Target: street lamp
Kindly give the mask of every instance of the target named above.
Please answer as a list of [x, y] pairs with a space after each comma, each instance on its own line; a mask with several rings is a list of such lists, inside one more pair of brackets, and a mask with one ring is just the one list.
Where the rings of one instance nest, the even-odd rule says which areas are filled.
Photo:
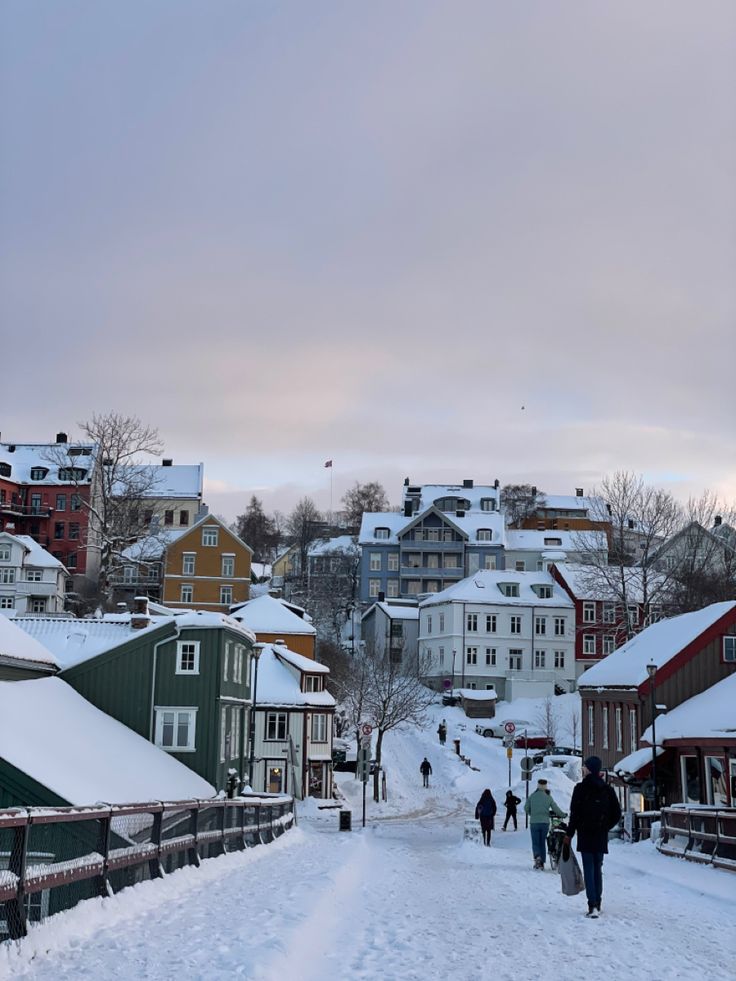
[[453, 659], [452, 682], [451, 694], [454, 693], [455, 685], [455, 660], [457, 651], [454, 648], [452, 653]]
[[653, 792], [655, 808], [656, 811], [658, 801], [657, 775], [656, 773], [656, 739], [655, 716], [656, 709], [655, 702], [655, 682], [657, 669], [657, 665], [652, 661], [646, 665], [646, 667], [650, 682], [650, 703], [652, 734], [652, 780], [654, 788]]
[[252, 651], [252, 656], [254, 663], [251, 706], [250, 723], [250, 735], [249, 774], [248, 783], [252, 792], [253, 788], [254, 765], [255, 759], [255, 727], [257, 692], [257, 685], [258, 665], [259, 659], [264, 647], [264, 643], [254, 643]]

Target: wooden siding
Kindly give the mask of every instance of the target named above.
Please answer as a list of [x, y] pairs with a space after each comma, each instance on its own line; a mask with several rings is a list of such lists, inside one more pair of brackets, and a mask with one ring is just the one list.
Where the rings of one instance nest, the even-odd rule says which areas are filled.
[[31, 777], [0, 757], [0, 808], [20, 806], [70, 806], [71, 802], [64, 799]]
[[314, 660], [315, 658], [315, 634], [306, 635], [286, 633], [282, 631], [275, 633], [263, 633], [259, 632], [256, 636], [258, 642], [267, 643], [273, 643], [277, 640], [284, 640], [289, 650]]
[[[216, 519], [201, 522], [168, 546], [166, 551], [163, 588], [163, 604], [189, 608], [200, 608], [227, 612], [231, 604], [221, 604], [220, 599], [220, 586], [232, 585], [232, 604], [246, 602], [250, 597], [251, 567], [251, 550], [238, 538]], [[208, 528], [217, 528], [219, 537], [217, 546], [202, 545], [203, 531]], [[222, 577], [222, 556], [234, 555], [234, 573], [232, 577]], [[195, 555], [195, 574], [184, 575], [183, 558], [185, 553]], [[181, 603], [181, 584], [191, 584], [193, 588], [193, 599], [191, 603]]]

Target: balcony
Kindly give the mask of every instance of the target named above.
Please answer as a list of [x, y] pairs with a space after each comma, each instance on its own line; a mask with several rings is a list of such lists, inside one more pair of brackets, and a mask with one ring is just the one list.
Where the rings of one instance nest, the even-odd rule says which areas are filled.
[[48, 506], [30, 505], [12, 501], [0, 501], [0, 513], [20, 517], [31, 517], [50, 518], [54, 511], [54, 509]]
[[19, 580], [16, 584], [16, 594], [28, 597], [49, 597], [62, 594], [62, 590], [56, 581], [39, 581]]
[[137, 572], [132, 575], [120, 573], [113, 573], [108, 576], [108, 581], [109, 585], [119, 588], [133, 588], [158, 586], [160, 582], [160, 577], [157, 569], [149, 574], [141, 572]]
[[401, 577], [407, 579], [414, 579], [418, 578], [427, 579], [459, 579], [463, 577], [463, 570], [461, 567], [435, 568], [424, 566], [415, 567], [403, 565], [401, 568]]

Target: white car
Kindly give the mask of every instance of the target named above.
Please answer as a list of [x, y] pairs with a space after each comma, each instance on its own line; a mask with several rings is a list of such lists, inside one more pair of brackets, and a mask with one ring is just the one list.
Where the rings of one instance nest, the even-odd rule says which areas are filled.
[[475, 729], [476, 733], [485, 737], [491, 737], [502, 738], [507, 735], [504, 727], [507, 722], [513, 722], [516, 728], [513, 736], [519, 736], [524, 729], [532, 730], [532, 724], [527, 720], [511, 718], [498, 721], [490, 722], [476, 725]]

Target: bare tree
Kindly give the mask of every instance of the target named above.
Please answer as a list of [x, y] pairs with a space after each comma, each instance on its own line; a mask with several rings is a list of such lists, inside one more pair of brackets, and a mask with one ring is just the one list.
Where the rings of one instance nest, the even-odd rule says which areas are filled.
[[558, 720], [554, 705], [552, 696], [548, 695], [545, 699], [537, 714], [536, 721], [542, 731], [547, 739], [548, 745], [553, 746], [557, 743]]
[[254, 561], [265, 563], [272, 561], [278, 549], [280, 537], [273, 520], [264, 512], [262, 503], [256, 496], [252, 495], [245, 512], [237, 517], [233, 529], [240, 539], [252, 548]]
[[544, 495], [531, 485], [527, 484], [508, 484], [501, 489], [501, 507], [505, 514], [509, 527], [517, 528], [521, 527], [524, 520], [534, 515], [538, 507], [544, 504]]
[[573, 748], [577, 749], [579, 739], [582, 745], [581, 731], [582, 723], [579, 706], [574, 706], [571, 710], [567, 720], [567, 730], [571, 739]]
[[384, 487], [379, 483], [374, 481], [363, 484], [356, 482], [353, 487], [346, 492], [342, 499], [349, 528], [357, 531], [361, 524], [364, 512], [384, 512], [389, 510], [389, 503]]
[[360, 552], [354, 540], [339, 541], [332, 547], [321, 550], [319, 554], [308, 553], [309, 569], [305, 597], [305, 605], [309, 610], [319, 636], [328, 638], [340, 645], [347, 620], [353, 618], [357, 599], [359, 574]]
[[306, 576], [309, 545], [321, 534], [323, 526], [323, 517], [310, 497], [303, 497], [298, 503], [288, 517], [286, 526], [292, 544], [297, 546], [299, 555], [299, 562], [298, 566], [302, 577]]
[[90, 487], [89, 499], [80, 494], [80, 505], [88, 514], [87, 548], [96, 558], [90, 564], [96, 570], [98, 599], [105, 601], [110, 599], [109, 576], [112, 567], [129, 545], [146, 535], [156, 526], [153, 503], [156, 495], [159, 476], [157, 469], [145, 461], [144, 457], [160, 455], [162, 447], [158, 431], [136, 417], [110, 412], [96, 415], [78, 425], [87, 440], [95, 445], [95, 463], [90, 482], [79, 464], [79, 444], [57, 444], [49, 452], [49, 459], [66, 471], [71, 483], [78, 487]]

